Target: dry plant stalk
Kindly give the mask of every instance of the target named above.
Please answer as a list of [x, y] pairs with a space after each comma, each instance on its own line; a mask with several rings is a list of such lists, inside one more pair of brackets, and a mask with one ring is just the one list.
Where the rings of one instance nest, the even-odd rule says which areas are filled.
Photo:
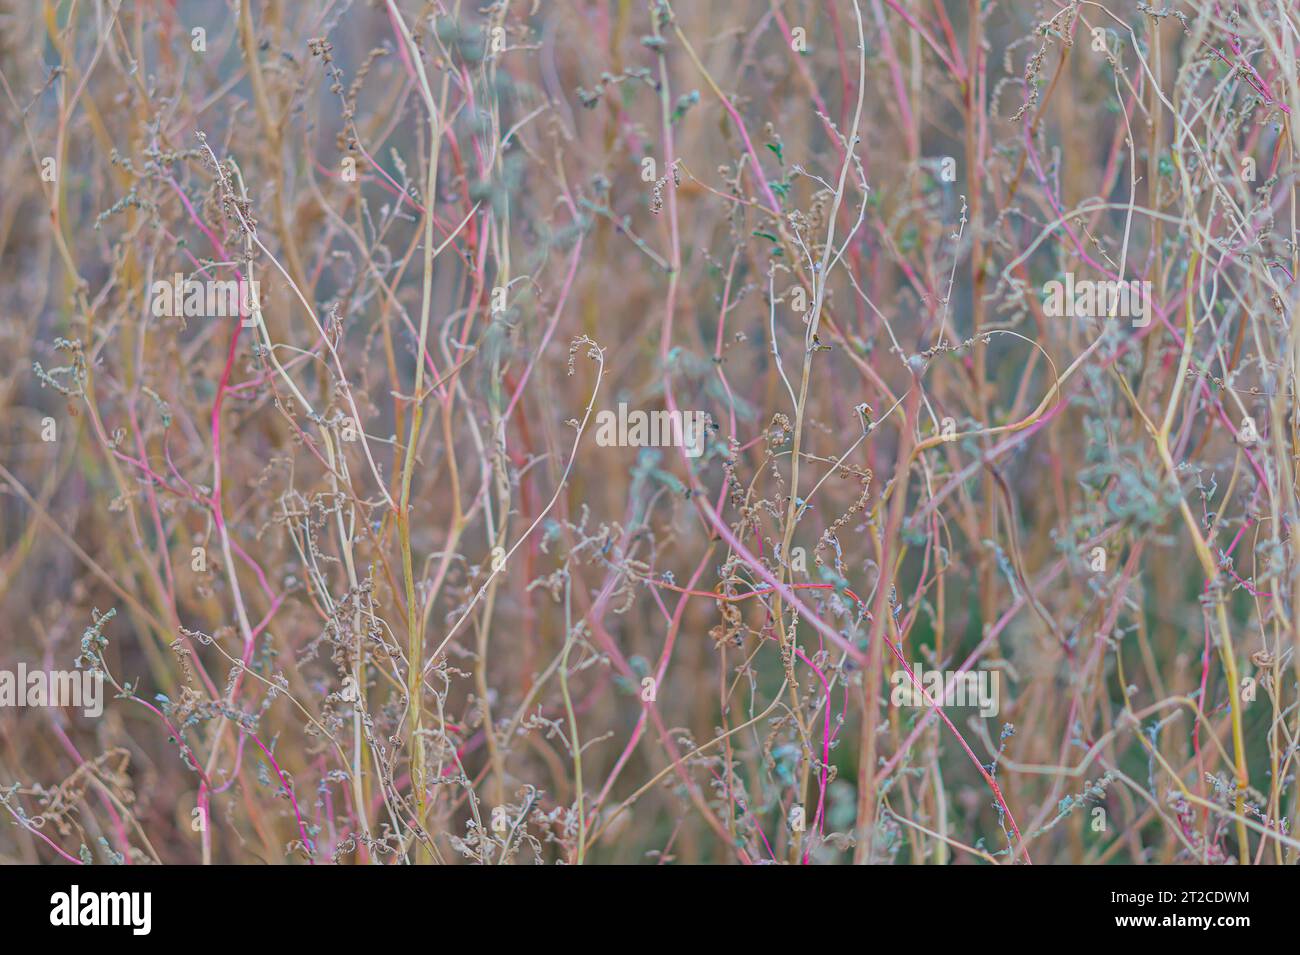
[[1296, 274], [1300, 13], [1286, 0], [1192, 3], [845, 0], [451, 2], [45, 0], [0, 11], [4, 141], [0, 255], [0, 861], [34, 863], [511, 863], [1296, 864], [1300, 722]]

